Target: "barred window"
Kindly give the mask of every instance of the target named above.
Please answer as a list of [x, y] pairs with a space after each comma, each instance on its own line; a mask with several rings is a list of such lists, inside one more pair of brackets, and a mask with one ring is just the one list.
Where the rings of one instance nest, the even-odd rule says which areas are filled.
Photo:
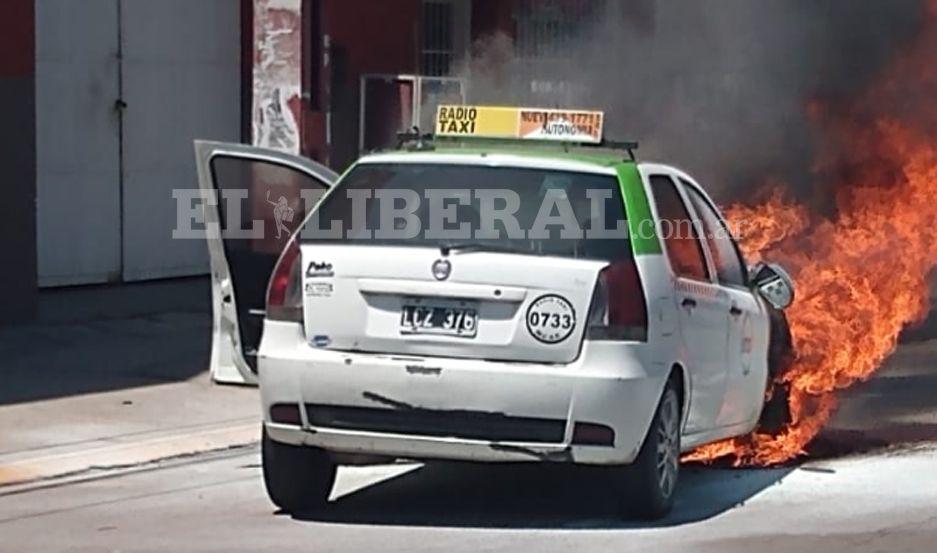
[[516, 54], [522, 59], [541, 60], [565, 59], [571, 52], [571, 48], [583, 30], [592, 27], [605, 12], [606, 0], [517, 0], [514, 9], [514, 20], [516, 32], [515, 43]]
[[455, 53], [455, 43], [453, 35], [454, 25], [454, 7], [452, 3], [444, 0], [424, 0], [422, 10], [422, 27], [421, 74], [429, 76], [443, 76], [448, 75], [452, 66]]

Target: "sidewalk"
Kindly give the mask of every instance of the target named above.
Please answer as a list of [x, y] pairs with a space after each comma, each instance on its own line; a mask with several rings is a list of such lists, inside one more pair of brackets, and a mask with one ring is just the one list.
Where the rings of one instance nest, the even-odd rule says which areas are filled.
[[139, 464], [170, 457], [254, 444], [259, 436], [259, 402], [255, 388], [212, 385], [207, 372], [211, 330], [209, 285], [207, 277], [112, 287], [73, 288], [43, 292], [40, 299], [40, 321], [33, 325], [0, 328], [0, 491], [5, 486], [63, 475]]

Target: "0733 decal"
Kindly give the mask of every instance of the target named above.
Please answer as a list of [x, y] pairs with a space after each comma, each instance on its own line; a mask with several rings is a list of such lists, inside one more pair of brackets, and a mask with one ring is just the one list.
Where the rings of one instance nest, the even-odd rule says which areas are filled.
[[575, 310], [569, 301], [559, 295], [551, 294], [539, 297], [531, 304], [527, 311], [526, 320], [528, 330], [535, 339], [544, 343], [551, 344], [562, 342], [570, 336], [575, 328], [576, 320]]

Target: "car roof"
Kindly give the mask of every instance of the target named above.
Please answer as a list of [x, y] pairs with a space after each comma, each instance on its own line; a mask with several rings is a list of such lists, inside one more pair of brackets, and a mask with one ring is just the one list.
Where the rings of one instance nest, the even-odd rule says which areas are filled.
[[627, 151], [599, 147], [543, 143], [521, 143], [517, 141], [499, 141], [473, 140], [471, 141], [441, 141], [433, 143], [431, 149], [414, 148], [372, 153], [361, 159], [365, 162], [369, 162], [378, 157], [385, 162], [413, 162], [417, 159], [425, 163], [446, 163], [458, 160], [469, 162], [478, 158], [496, 158], [502, 161], [526, 159], [531, 160], [539, 160], [548, 165], [565, 162], [609, 168], [618, 166], [624, 163], [633, 163]]
[[386, 163], [430, 163], [518, 167], [573, 171], [614, 175], [617, 168], [623, 164], [634, 164], [624, 152], [607, 150], [583, 151], [579, 149], [569, 151], [556, 147], [547, 148], [529, 147], [495, 147], [473, 146], [471, 147], [442, 147], [431, 150], [405, 150], [378, 152], [366, 155], [359, 159], [359, 164]]
[[637, 167], [644, 173], [665, 173], [674, 174], [701, 189], [696, 180], [684, 171], [675, 166], [655, 162], [635, 161], [623, 158], [622, 153], [617, 151], [599, 151], [586, 153], [537, 149], [483, 148], [441, 148], [428, 151], [411, 151], [407, 150], [376, 152], [361, 157], [355, 164], [402, 163], [426, 163], [460, 165], [500, 166], [574, 171], [614, 175], [620, 167], [630, 165]]

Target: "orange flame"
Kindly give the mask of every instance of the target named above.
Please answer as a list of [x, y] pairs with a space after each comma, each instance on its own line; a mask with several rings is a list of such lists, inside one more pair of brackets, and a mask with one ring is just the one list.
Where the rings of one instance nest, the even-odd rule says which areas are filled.
[[937, 0], [930, 1], [927, 23], [915, 43], [867, 92], [839, 112], [815, 102], [809, 111], [820, 125], [825, 139], [813, 171], [819, 182], [834, 186], [836, 213], [833, 217], [811, 216], [805, 207], [785, 200], [778, 184], [767, 201], [755, 206], [733, 205], [725, 212], [741, 235], [741, 245], [749, 260], [771, 259], [787, 267], [796, 282], [797, 299], [787, 312], [794, 341], [795, 356], [791, 366], [775, 381], [789, 391], [790, 423], [779, 432], [754, 434], [705, 446], [685, 456], [688, 461], [706, 461], [727, 457], [735, 465], [766, 465], [784, 462], [800, 455], [833, 414], [836, 406], [835, 392], [869, 378], [896, 347], [899, 334], [905, 326], [926, 316], [929, 305], [927, 276], [937, 265], [937, 76]]

